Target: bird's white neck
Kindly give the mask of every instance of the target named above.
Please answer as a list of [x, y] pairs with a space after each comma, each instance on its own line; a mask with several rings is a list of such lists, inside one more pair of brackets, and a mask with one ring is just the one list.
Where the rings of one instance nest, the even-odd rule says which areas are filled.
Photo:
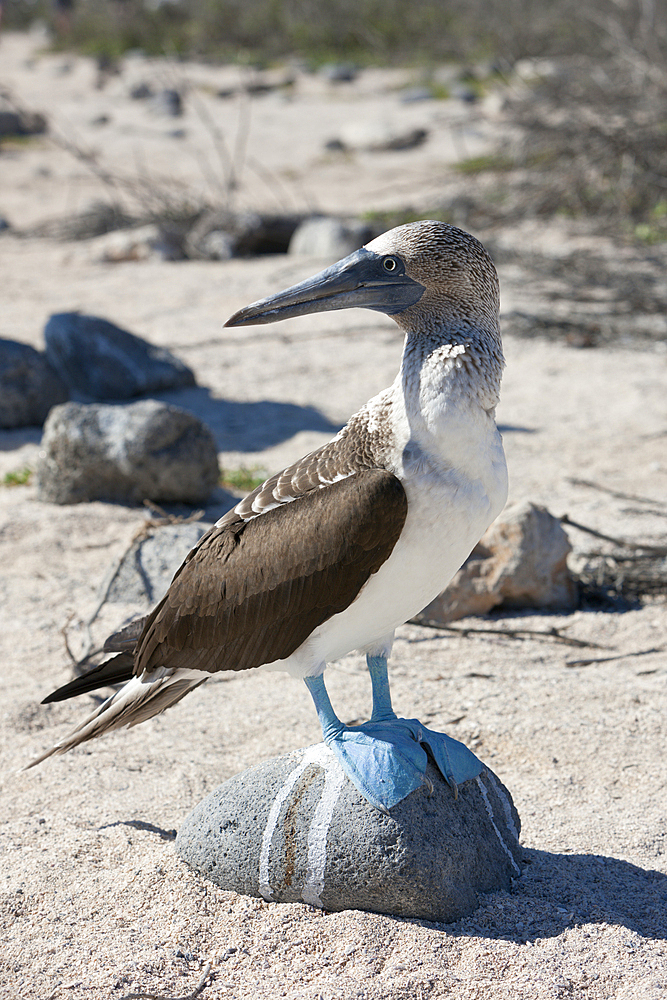
[[409, 476], [412, 468], [427, 465], [459, 469], [472, 478], [486, 480], [491, 465], [504, 465], [501, 439], [495, 424], [495, 408], [498, 401], [503, 362], [499, 338], [485, 338], [467, 331], [463, 334], [443, 338], [407, 337], [401, 367], [390, 391], [397, 471]]

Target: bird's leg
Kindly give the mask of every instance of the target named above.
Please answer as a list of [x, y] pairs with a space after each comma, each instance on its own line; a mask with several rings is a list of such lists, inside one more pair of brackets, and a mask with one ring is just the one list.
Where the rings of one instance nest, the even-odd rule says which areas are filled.
[[334, 712], [325, 684], [323, 675], [303, 678], [314, 701], [324, 740], [328, 744], [346, 728]]
[[376, 662], [370, 666], [374, 693], [374, 715], [371, 721], [362, 726], [348, 727], [342, 723], [333, 710], [322, 676], [304, 678], [315, 704], [322, 730], [324, 741], [335, 754], [343, 770], [355, 786], [372, 805], [385, 812], [422, 784], [427, 761], [426, 754], [419, 742], [410, 732], [403, 732], [391, 708], [385, 658], [373, 658]]
[[461, 743], [446, 735], [427, 729], [416, 719], [398, 718], [392, 708], [388, 681], [386, 657], [367, 656], [373, 691], [373, 711], [370, 721], [360, 726], [345, 726], [334, 712], [322, 676], [304, 678], [313, 699], [322, 729], [324, 741], [335, 754], [343, 770], [363, 796], [375, 807], [386, 812], [423, 784], [427, 763], [427, 750], [456, 795], [459, 784], [478, 775], [483, 769], [481, 762]]
[[387, 660], [386, 656], [372, 656], [368, 654], [367, 659], [367, 665], [371, 679], [373, 702], [371, 722], [386, 722], [397, 718], [392, 706], [388, 675]]

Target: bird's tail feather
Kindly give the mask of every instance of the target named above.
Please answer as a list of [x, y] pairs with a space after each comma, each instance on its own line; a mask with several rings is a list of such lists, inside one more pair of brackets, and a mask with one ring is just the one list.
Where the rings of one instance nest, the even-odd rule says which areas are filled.
[[160, 667], [139, 677], [134, 677], [109, 698], [71, 732], [47, 751], [27, 765], [24, 771], [35, 766], [50, 756], [62, 754], [82, 743], [118, 728], [134, 726], [159, 713], [176, 703], [189, 692], [208, 679], [208, 674], [192, 670]]

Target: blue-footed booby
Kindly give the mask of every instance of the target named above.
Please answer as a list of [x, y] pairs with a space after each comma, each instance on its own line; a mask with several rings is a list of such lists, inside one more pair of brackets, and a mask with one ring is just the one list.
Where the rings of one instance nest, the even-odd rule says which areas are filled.
[[[127, 682], [76, 728], [34, 763], [115, 728], [137, 724], [169, 707], [217, 671], [257, 668], [284, 670], [303, 678], [315, 702], [324, 738], [351, 780], [371, 804], [385, 812], [423, 783], [428, 751], [451, 787], [480, 773], [483, 766], [463, 744], [393, 712], [386, 666], [396, 628], [415, 615], [442, 591], [506, 502], [507, 476], [502, 443], [495, 420], [503, 362], [499, 325], [499, 289], [495, 267], [481, 243], [469, 234], [439, 221], [423, 221], [397, 227], [311, 278], [241, 309], [225, 323], [229, 327], [268, 323], [299, 315], [359, 306], [390, 315], [406, 335], [402, 360], [395, 382], [363, 406], [331, 441], [267, 480], [213, 525], [188, 555], [154, 612], [111, 637], [105, 648], [118, 654], [45, 698], [49, 703], [112, 684]], [[333, 711], [322, 677], [327, 663], [355, 649], [366, 654], [374, 703], [369, 723], [346, 728]]]

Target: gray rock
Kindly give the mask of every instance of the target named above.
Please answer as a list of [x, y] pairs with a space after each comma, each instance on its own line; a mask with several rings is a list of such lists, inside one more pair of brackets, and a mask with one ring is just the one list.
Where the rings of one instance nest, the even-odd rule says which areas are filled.
[[44, 355], [29, 345], [9, 340], [0, 340], [0, 428], [14, 428], [36, 425], [41, 426], [51, 408], [67, 400], [69, 396], [67, 386], [47, 361]]
[[323, 65], [320, 71], [320, 75], [329, 82], [333, 83], [350, 82], [350, 83], [355, 81], [359, 73], [358, 67], [351, 63], [331, 63]]
[[231, 234], [222, 230], [213, 230], [204, 237], [201, 244], [201, 252], [207, 259], [216, 260], [227, 260], [233, 258], [235, 248], [234, 243], [234, 239]]
[[293, 255], [304, 255], [328, 259], [336, 261], [361, 247], [373, 237], [371, 229], [363, 223], [353, 219], [347, 220], [323, 216], [314, 216], [303, 221], [296, 229], [289, 243], [289, 253]]
[[46, 422], [36, 473], [39, 499], [61, 504], [98, 500], [133, 503], [149, 499], [159, 502], [199, 503], [206, 500], [217, 485], [219, 474], [215, 442], [209, 429], [194, 416], [177, 407], [153, 400], [145, 400], [123, 406], [69, 403], [53, 408]]
[[182, 115], [183, 111], [183, 104], [181, 95], [178, 90], [168, 88], [160, 91], [153, 96], [150, 101], [150, 108], [153, 113], [157, 115], [176, 117]]
[[498, 605], [513, 608], [533, 608], [556, 611], [571, 610], [577, 606], [577, 586], [567, 566], [567, 557], [571, 549], [568, 538], [559, 521], [543, 507], [524, 501], [507, 507], [485, 534], [447, 588], [415, 619], [441, 623], [472, 615], [485, 614]]
[[154, 92], [150, 85], [144, 81], [138, 83], [132, 87], [129, 92], [129, 97], [133, 100], [145, 100], [152, 97]]
[[47, 120], [43, 115], [34, 112], [7, 110], [0, 109], [0, 137], [9, 136], [25, 136], [44, 133], [47, 129]]
[[192, 370], [167, 350], [152, 344], [104, 319], [72, 312], [52, 315], [47, 322], [44, 333], [47, 359], [68, 385], [73, 393], [90, 400], [128, 399], [142, 394], [195, 385], [195, 378]]
[[432, 764], [426, 769], [433, 791], [425, 784], [384, 815], [368, 804], [344, 774], [334, 755], [323, 743], [261, 764], [227, 781], [201, 802], [182, 824], [176, 842], [177, 852], [192, 868], [222, 888], [279, 902], [304, 902], [332, 911], [357, 909], [449, 923], [473, 911], [479, 904], [478, 893], [510, 888], [511, 879], [520, 876], [522, 854], [518, 839], [520, 821], [508, 792], [490, 771], [460, 786], [458, 800]]
[[176, 572], [189, 552], [211, 525], [203, 522], [166, 525], [153, 529], [149, 536], [135, 541], [123, 558], [119, 566], [111, 570], [112, 578], [109, 584], [109, 575], [102, 585], [102, 593], [106, 594], [105, 601], [111, 603], [121, 602], [152, 605], [164, 596]]

